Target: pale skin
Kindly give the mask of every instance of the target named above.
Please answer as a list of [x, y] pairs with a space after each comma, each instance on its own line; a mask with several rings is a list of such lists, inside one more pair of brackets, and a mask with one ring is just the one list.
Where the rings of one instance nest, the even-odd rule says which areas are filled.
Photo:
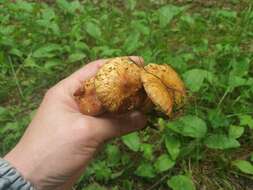
[[[18, 143], [4, 158], [12, 164], [23, 176], [26, 179], [33, 183], [38, 190], [65, 189], [70, 189], [83, 172], [101, 145], [106, 141], [111, 139], [145, 127], [146, 119], [144, 115], [138, 112], [134, 112], [118, 116], [110, 116], [92, 117], [81, 114], [75, 101], [73, 95], [76, 90], [81, 86], [82, 81], [90, 78], [95, 75], [98, 70], [107, 60], [97, 60], [87, 65], [63, 80], [48, 90], [32, 121], [29, 125], [22, 138]], [[143, 62], [139, 57], [130, 57], [139, 64]]]

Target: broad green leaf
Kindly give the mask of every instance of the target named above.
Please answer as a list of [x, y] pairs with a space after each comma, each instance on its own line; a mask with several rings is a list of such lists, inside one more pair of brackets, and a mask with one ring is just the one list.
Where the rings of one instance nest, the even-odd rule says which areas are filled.
[[240, 137], [244, 132], [244, 127], [242, 127], [238, 126], [233, 125], [229, 126], [229, 137], [232, 138], [236, 139]]
[[160, 156], [159, 157], [154, 164], [156, 171], [159, 173], [166, 171], [170, 169], [175, 165], [175, 161], [172, 160], [169, 156], [170, 155], [164, 154]]
[[223, 134], [212, 134], [205, 139], [205, 143], [207, 147], [214, 149], [219, 149], [224, 150], [222, 149], [236, 148], [240, 146], [240, 143], [235, 139], [227, 136]]
[[170, 122], [167, 125], [167, 127], [178, 133], [179, 133], [184, 136], [187, 136], [195, 138], [203, 138], [205, 135], [207, 131], [207, 127], [205, 121], [201, 119], [196, 116], [191, 115], [187, 115], [182, 117], [176, 121]]
[[241, 77], [240, 77], [230, 74], [229, 76], [229, 80], [228, 84], [231, 89], [232, 90], [237, 87], [247, 85], [247, 80]]
[[169, 24], [174, 17], [180, 13], [183, 9], [184, 8], [173, 5], [167, 5], [163, 7], [158, 10], [159, 20], [161, 28], [162, 27], [164, 27]]
[[152, 178], [156, 176], [155, 170], [153, 166], [151, 164], [147, 163], [141, 163], [138, 167], [136, 171], [135, 172], [136, 175], [142, 177], [148, 178]]
[[86, 25], [86, 32], [91, 36], [96, 39], [100, 39], [102, 34], [100, 29], [98, 25], [92, 22], [87, 22]]
[[71, 53], [68, 59], [68, 60], [70, 63], [79, 61], [85, 58], [87, 56], [83, 53], [73, 53], [72, 55]]
[[130, 149], [136, 152], [139, 150], [141, 144], [140, 139], [137, 132], [132, 132], [134, 133], [131, 133], [122, 137], [122, 140], [125, 145]]
[[177, 156], [178, 157], [180, 150], [180, 143], [179, 139], [176, 138], [176, 137], [169, 135], [168, 134], [165, 138], [165, 145], [168, 152], [173, 160], [176, 160]]
[[118, 164], [120, 161], [121, 156], [120, 151], [118, 147], [119, 146], [109, 144], [109, 146], [108, 144], [105, 150], [107, 156], [108, 164], [109, 165], [113, 165], [111, 166]]
[[216, 109], [212, 109], [208, 110], [208, 119], [211, 124], [212, 127], [215, 128], [227, 127], [229, 124], [227, 117], [220, 111], [222, 110]]
[[123, 49], [128, 53], [126, 54], [130, 54], [134, 52], [140, 45], [140, 39], [139, 41], [140, 34], [137, 32], [133, 32], [135, 33], [130, 34], [125, 41], [124, 46], [123, 44]]
[[240, 125], [247, 126], [249, 126], [252, 130], [253, 128], [253, 116], [247, 115], [243, 115], [239, 116], [240, 121]]
[[109, 180], [112, 174], [112, 172], [110, 168], [108, 167], [105, 161], [98, 161], [94, 163], [93, 163], [92, 167], [95, 173], [95, 176], [97, 180]]
[[237, 60], [233, 59], [230, 64], [232, 65], [232, 72], [231, 70], [230, 74], [235, 76], [242, 77], [248, 74], [249, 69], [250, 65], [250, 59], [248, 58], [242, 58], [244, 59]]
[[199, 91], [200, 89], [204, 83], [204, 79], [206, 79], [210, 82], [211, 82], [215, 79], [214, 78], [213, 74], [208, 71], [201, 69], [193, 69], [184, 73], [183, 76], [185, 82], [187, 87], [192, 91], [195, 92]]
[[183, 175], [176, 175], [178, 176], [174, 176], [167, 181], [168, 186], [173, 190], [196, 190], [195, 186], [191, 179], [187, 176]]
[[56, 44], [48, 44], [44, 46], [39, 48], [33, 53], [33, 57], [38, 58], [50, 58], [56, 56], [57, 52], [61, 50], [63, 48], [60, 45]]
[[143, 153], [143, 157], [147, 159], [148, 160], [153, 160], [153, 145], [151, 144], [150, 144], [145, 143], [141, 144], [141, 150]]
[[236, 160], [235, 162], [234, 160], [232, 164], [237, 167], [240, 171], [244, 173], [253, 175], [253, 165], [249, 162], [245, 160]]

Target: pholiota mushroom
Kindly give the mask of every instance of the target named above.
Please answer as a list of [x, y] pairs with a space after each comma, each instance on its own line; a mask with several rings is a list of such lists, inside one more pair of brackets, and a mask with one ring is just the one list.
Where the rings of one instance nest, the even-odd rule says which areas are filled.
[[144, 67], [136, 63], [128, 57], [118, 57], [109, 60], [102, 66], [94, 77], [88, 80], [84, 81], [82, 86], [75, 94], [76, 100], [82, 113], [88, 115], [96, 116], [105, 112], [119, 114], [131, 111], [136, 110], [146, 113], [153, 109], [155, 107], [166, 115], [171, 117], [173, 110], [173, 106], [181, 106], [184, 104], [185, 90], [184, 83], [174, 69], [168, 65], [149, 64]]

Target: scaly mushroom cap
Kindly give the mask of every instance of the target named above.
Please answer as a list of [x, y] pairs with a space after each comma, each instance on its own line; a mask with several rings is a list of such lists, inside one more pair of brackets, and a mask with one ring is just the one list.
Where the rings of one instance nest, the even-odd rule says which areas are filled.
[[144, 67], [145, 71], [150, 73], [156, 76], [161, 79], [168, 89], [172, 89], [171, 90], [173, 93], [175, 104], [176, 106], [180, 106], [184, 104], [186, 94], [185, 89], [184, 83], [176, 72], [171, 66], [163, 64], [164, 65], [160, 65], [151, 63]]
[[138, 92], [142, 87], [140, 76], [140, 68], [133, 62], [127, 57], [116, 57], [118, 58], [111, 59], [105, 64], [100, 69], [96, 75], [95, 80], [95, 84], [97, 96], [102, 103], [105, 108], [110, 112], [121, 112], [124, 110], [129, 110], [130, 108], [134, 108], [138, 105], [134, 105], [139, 102], [127, 99], [133, 97], [138, 97]]
[[147, 72], [144, 70], [142, 70], [141, 73], [141, 79], [145, 90], [148, 96], [152, 101], [158, 108], [159, 109], [166, 114], [166, 115], [171, 116], [173, 105], [173, 95], [167, 88], [160, 79], [152, 74]]
[[96, 94], [94, 82], [94, 77], [90, 79], [83, 82], [82, 87], [76, 91], [74, 95], [77, 102], [80, 110], [83, 114], [88, 115], [95, 116], [100, 114], [104, 112], [103, 106], [97, 97]]

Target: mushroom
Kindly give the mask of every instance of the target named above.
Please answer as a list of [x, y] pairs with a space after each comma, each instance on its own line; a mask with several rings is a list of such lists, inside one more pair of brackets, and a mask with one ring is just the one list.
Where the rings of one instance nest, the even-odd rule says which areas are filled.
[[162, 83], [167, 87], [170, 92], [173, 92], [174, 102], [175, 100], [175, 105], [178, 107], [182, 106], [184, 103], [186, 94], [185, 89], [184, 83], [174, 69], [170, 66], [166, 64], [160, 65], [152, 63], [150, 63], [144, 67], [145, 71], [152, 74], [160, 79], [161, 79]]
[[138, 94], [139, 94], [142, 87], [140, 76], [140, 67], [138, 66], [131, 60], [127, 57], [118, 57], [108, 61], [105, 65], [102, 66], [96, 75], [95, 80], [95, 84], [96, 92], [97, 96], [102, 103], [106, 110], [110, 112], [115, 112], [113, 113], [128, 111], [134, 108], [138, 107], [139, 102], [139, 98]]
[[173, 68], [168, 65], [149, 64], [144, 67], [136, 63], [128, 57], [118, 57], [109, 60], [102, 66], [94, 77], [88, 80], [84, 81], [82, 87], [75, 94], [76, 100], [82, 113], [88, 115], [96, 116], [105, 112], [119, 114], [135, 110], [138, 110], [144, 113], [147, 113], [155, 107], [156, 107], [168, 116], [171, 117], [174, 106], [179, 106], [183, 105], [185, 96], [186, 96], [184, 84], [183, 82]]
[[173, 105], [173, 93], [169, 90], [167, 88], [159, 78], [152, 74], [147, 72], [144, 70], [142, 70], [141, 73], [141, 79], [145, 90], [148, 96], [151, 100], [158, 108], [158, 109], [164, 113], [168, 116], [171, 116]]
[[76, 100], [78, 103], [79, 108], [81, 112], [82, 113], [86, 115], [96, 116], [104, 112], [103, 106], [102, 105], [96, 94], [96, 92], [94, 82], [95, 78], [93, 76], [92, 78], [83, 82], [82, 87], [78, 90], [76, 91], [74, 95]]

